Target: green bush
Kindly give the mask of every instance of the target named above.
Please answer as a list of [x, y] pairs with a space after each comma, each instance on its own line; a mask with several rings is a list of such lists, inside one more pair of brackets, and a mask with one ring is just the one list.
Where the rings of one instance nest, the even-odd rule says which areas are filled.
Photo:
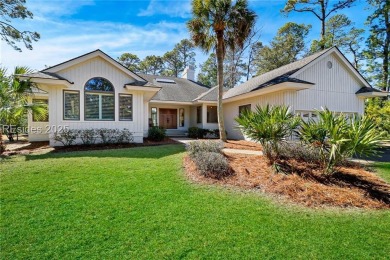
[[0, 156], [5, 150], [5, 146], [3, 142], [2, 132], [0, 130]]
[[198, 154], [206, 152], [222, 153], [223, 145], [224, 147], [223, 142], [219, 141], [208, 140], [204, 141], [194, 141], [189, 143], [186, 148], [191, 158], [194, 158]]
[[272, 165], [278, 157], [280, 151], [279, 147], [280, 143], [286, 138], [292, 135], [293, 130], [300, 124], [300, 118], [290, 113], [289, 107], [283, 106], [273, 106], [267, 105], [263, 107], [257, 105], [255, 111], [245, 110], [239, 117], [235, 119], [243, 133], [248, 137], [258, 142], [262, 145], [264, 154]]
[[117, 143], [130, 143], [134, 141], [134, 139], [133, 135], [129, 130], [125, 128], [126, 129], [121, 130], [118, 135], [117, 138]]
[[378, 154], [377, 150], [380, 146], [380, 142], [384, 140], [383, 134], [378, 134], [375, 123], [368, 117], [353, 116], [352, 118], [347, 118], [341, 114], [336, 114], [326, 109], [317, 112], [318, 121], [310, 120], [307, 123], [303, 122], [297, 132], [299, 137], [304, 144], [309, 145], [318, 149], [324, 169], [324, 173], [330, 174], [335, 172], [337, 166], [348, 158], [355, 156], [374, 156]]
[[196, 127], [190, 127], [188, 130], [188, 137], [190, 138], [201, 139], [205, 137], [209, 131], [206, 129], [204, 129]]
[[150, 127], [148, 131], [148, 139], [155, 141], [161, 141], [165, 139], [166, 135], [166, 130], [163, 128], [157, 127], [159, 126], [153, 126], [155, 127]]

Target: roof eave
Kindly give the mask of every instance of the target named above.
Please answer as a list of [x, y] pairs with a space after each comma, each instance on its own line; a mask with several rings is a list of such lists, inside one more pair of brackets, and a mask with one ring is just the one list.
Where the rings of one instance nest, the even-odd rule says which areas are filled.
[[64, 86], [69, 87], [75, 83], [71, 82], [61, 79], [49, 79], [37, 77], [19, 76], [18, 77], [19, 79], [26, 80], [32, 80], [30, 81], [39, 84], [51, 85], [58, 86]]
[[389, 95], [389, 93], [385, 92], [380, 92], [372, 91], [374, 92], [371, 92], [359, 93], [355, 95], [362, 98], [368, 98], [381, 97], [385, 97]]
[[284, 82], [279, 84], [278, 84], [258, 89], [254, 91], [249, 92], [226, 98], [223, 99], [223, 102], [226, 103], [235, 101], [239, 100], [256, 96], [268, 94], [281, 91], [297, 91], [301, 90], [308, 89], [315, 85], [314, 83], [306, 83], [288, 82]]

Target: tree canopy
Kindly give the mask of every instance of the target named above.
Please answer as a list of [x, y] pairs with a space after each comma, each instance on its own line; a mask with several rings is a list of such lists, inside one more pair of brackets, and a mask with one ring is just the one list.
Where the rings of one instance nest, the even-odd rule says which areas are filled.
[[19, 47], [18, 43], [22, 42], [27, 49], [31, 50], [33, 49], [32, 42], [39, 40], [40, 34], [36, 32], [26, 31], [21, 30], [12, 25], [12, 19], [33, 19], [33, 13], [27, 9], [25, 5], [27, 1], [23, 0], [1, 0], [0, 5], [0, 35], [2, 40], [18, 51], [22, 51], [21, 47]]

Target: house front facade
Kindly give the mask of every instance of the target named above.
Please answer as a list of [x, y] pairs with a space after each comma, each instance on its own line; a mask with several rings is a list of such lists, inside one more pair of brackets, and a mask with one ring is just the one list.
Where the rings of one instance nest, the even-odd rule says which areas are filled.
[[[48, 102], [48, 119], [39, 121], [30, 114], [28, 120], [30, 141], [50, 141], [51, 146], [62, 145], [53, 139], [53, 134], [64, 129], [114, 128], [127, 129], [132, 132], [135, 142], [142, 143], [150, 126], [159, 126], [167, 129], [167, 134], [173, 136], [185, 135], [189, 127], [197, 127], [207, 129], [217, 129], [217, 87], [205, 86], [195, 81], [193, 68], [186, 68], [181, 78], [141, 74], [132, 72], [100, 50], [97, 50], [35, 73], [19, 75], [20, 79], [29, 79], [37, 84], [40, 91], [32, 96], [33, 102]], [[223, 97], [225, 124], [229, 139], [244, 139], [234, 120], [243, 109], [253, 109], [258, 105], [288, 105], [293, 113], [299, 114], [305, 119], [315, 116], [314, 111], [326, 107], [333, 111], [348, 114], [364, 114], [364, 98], [388, 95], [371, 87], [367, 82], [352, 66], [338, 49], [334, 47], [256, 77], [234, 88], [225, 91]]]

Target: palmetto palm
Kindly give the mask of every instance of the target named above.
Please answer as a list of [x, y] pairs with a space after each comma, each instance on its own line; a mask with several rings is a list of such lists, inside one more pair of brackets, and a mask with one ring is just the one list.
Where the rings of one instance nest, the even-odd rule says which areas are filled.
[[[32, 71], [27, 67], [16, 66], [12, 75], [8, 76], [5, 68], [0, 68], [0, 124], [11, 126], [12, 125], [19, 125], [23, 117], [26, 116], [27, 112], [33, 112], [38, 118], [47, 116], [47, 106], [43, 104], [32, 104], [29, 98], [33, 95], [33, 91], [35, 84], [29, 80], [21, 80], [15, 75], [31, 73]], [[8, 137], [12, 140], [12, 133], [8, 133]]]
[[221, 140], [226, 141], [226, 134], [224, 125], [222, 101], [223, 87], [223, 62], [227, 48], [242, 47], [244, 43], [250, 34], [254, 26], [256, 18], [256, 14], [252, 11], [248, 9], [248, 5], [247, 0], [239, 0], [235, 1], [229, 0], [192, 0], [192, 8], [193, 18], [186, 24], [189, 30], [194, 44], [206, 52], [215, 49], [217, 57], [218, 79], [218, 121]]

